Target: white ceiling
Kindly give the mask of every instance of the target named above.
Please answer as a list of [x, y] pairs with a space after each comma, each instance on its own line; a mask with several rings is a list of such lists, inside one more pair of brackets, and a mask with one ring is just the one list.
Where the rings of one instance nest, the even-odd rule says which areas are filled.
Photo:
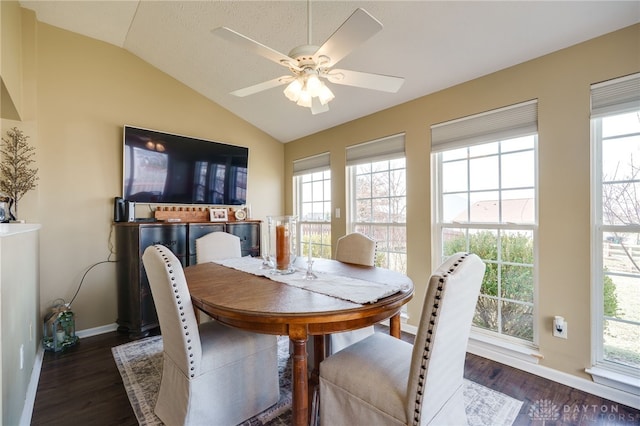
[[394, 94], [328, 83], [337, 97], [329, 104], [330, 111], [316, 115], [286, 99], [282, 92], [284, 85], [242, 99], [231, 95], [231, 91], [285, 75], [289, 71], [273, 62], [238, 48], [210, 33], [218, 26], [226, 26], [287, 55], [293, 47], [307, 44], [307, 4], [306, 0], [274, 1], [102, 1], [20, 0], [22, 6], [34, 10], [40, 21], [122, 47], [281, 141], [286, 142], [314, 133], [584, 41], [621, 28], [640, 22], [640, 1], [311, 1], [311, 44], [320, 45], [358, 8], [363, 8], [385, 25], [383, 30], [361, 45], [339, 63], [340, 68], [405, 77], [405, 84]]

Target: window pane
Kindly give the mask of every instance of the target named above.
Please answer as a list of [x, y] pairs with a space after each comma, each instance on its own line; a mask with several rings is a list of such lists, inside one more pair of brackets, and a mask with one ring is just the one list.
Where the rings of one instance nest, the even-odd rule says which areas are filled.
[[501, 170], [502, 188], [533, 187], [535, 183], [534, 166], [534, 151], [525, 151], [506, 155], [503, 155], [501, 161]]
[[627, 321], [640, 323], [640, 275], [635, 276], [608, 274], [604, 276], [604, 298], [603, 302], [604, 308], [604, 315], [608, 317], [620, 319]]
[[443, 181], [442, 191], [445, 193], [463, 191], [467, 190], [467, 161], [456, 161], [452, 162], [443, 163], [442, 167]]
[[499, 157], [497, 156], [474, 159], [469, 161], [470, 171], [470, 188], [472, 191], [492, 189], [495, 189], [499, 187], [499, 163], [498, 165]]
[[393, 170], [390, 172], [389, 179], [390, 184], [389, 191], [390, 196], [406, 196], [406, 184], [405, 186], [406, 178], [406, 173], [404, 169], [399, 170]]
[[502, 141], [501, 146], [501, 151], [504, 153], [520, 150], [533, 149], [535, 146], [535, 137], [531, 135], [518, 138]]
[[446, 151], [441, 153], [442, 159], [443, 162], [447, 162], [452, 160], [461, 159], [466, 159], [467, 157], [468, 148], [463, 148]]
[[356, 166], [356, 174], [360, 175], [361, 174], [367, 174], [371, 173], [371, 164], [369, 163], [364, 163]]
[[389, 161], [389, 168], [391, 169], [395, 169], [404, 170], [406, 162], [405, 158], [398, 158]]
[[602, 119], [602, 138], [608, 138], [614, 136], [631, 134], [632, 133], [640, 133], [640, 112], [633, 112], [624, 114], [609, 116]]
[[390, 184], [388, 171], [381, 172], [376, 172], [371, 175], [371, 193], [373, 197], [382, 197], [386, 195], [390, 192]]
[[356, 204], [356, 222], [370, 222], [371, 220], [372, 201], [369, 199], [365, 199], [363, 200], [358, 200]]
[[467, 193], [444, 195], [442, 196], [443, 222], [450, 223], [454, 221], [461, 222], [468, 222]]
[[469, 217], [471, 222], [482, 223], [494, 223], [499, 222], [499, 212], [498, 208], [499, 192], [492, 191], [490, 192], [485, 192], [471, 193], [470, 195], [472, 204]]
[[502, 332], [507, 335], [529, 341], [533, 340], [533, 306], [504, 301], [503, 301], [501, 305]]
[[611, 272], [639, 274], [640, 256], [640, 233], [609, 232], [603, 234], [603, 262], [604, 270]]
[[[406, 253], [389, 253], [389, 261], [385, 268], [406, 273]], [[377, 259], [376, 266], [383, 267]]]
[[466, 234], [466, 230], [461, 229], [449, 228], [444, 228], [442, 232], [442, 237], [441, 237], [443, 245], [442, 250], [442, 255], [443, 259], [444, 259], [458, 252], [467, 252], [468, 248]]
[[603, 224], [608, 225], [625, 225], [640, 224], [640, 180], [633, 182], [629, 181], [615, 184], [602, 184], [602, 206]]
[[617, 138], [603, 141], [602, 152], [603, 168], [602, 173], [604, 182], [628, 179], [638, 179], [638, 170], [640, 166], [640, 136], [634, 136]]
[[501, 296], [506, 299], [533, 303], [533, 267], [510, 265], [502, 265], [501, 270]]
[[492, 143], [488, 143], [469, 147], [470, 157], [476, 157], [489, 155], [498, 153], [500, 145], [496, 142]]
[[469, 251], [478, 255], [484, 260], [498, 260], [497, 253], [498, 242], [497, 231], [493, 230], [477, 230], [469, 229]]
[[625, 365], [636, 368], [640, 368], [640, 336], [640, 326], [637, 324], [632, 324], [609, 320], [604, 320], [604, 356], [605, 360]]
[[357, 175], [355, 180], [356, 193], [358, 198], [366, 198], [371, 197], [371, 182], [370, 175]]
[[372, 206], [372, 221], [377, 222], [381, 222], [388, 223], [390, 222], [389, 201], [387, 198], [375, 198], [371, 200]]
[[402, 196], [400, 197], [394, 197], [390, 198], [390, 223], [406, 223], [406, 197]]
[[496, 332], [498, 332], [498, 303], [497, 299], [488, 297], [481, 295], [478, 300], [473, 321], [473, 325], [485, 329]]
[[322, 200], [323, 198], [323, 191], [324, 185], [323, 181], [314, 181], [312, 185], [313, 199], [316, 200]]
[[501, 257], [504, 262], [516, 263], [528, 265], [532, 265], [534, 260], [534, 256], [533, 231], [519, 231], [504, 231], [501, 236]]
[[502, 202], [501, 223], [527, 224], [531, 224], [535, 223], [535, 193], [533, 189], [531, 190], [511, 190], [502, 192], [503, 200]]
[[404, 227], [395, 226], [389, 228], [388, 241], [388, 248], [392, 251], [399, 252], [403, 253], [406, 252], [406, 228]]

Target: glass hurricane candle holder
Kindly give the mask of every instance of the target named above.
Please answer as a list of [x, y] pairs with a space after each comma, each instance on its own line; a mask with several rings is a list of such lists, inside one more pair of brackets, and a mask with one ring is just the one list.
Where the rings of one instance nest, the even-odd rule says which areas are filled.
[[272, 273], [289, 274], [295, 272], [293, 265], [296, 258], [295, 244], [296, 232], [296, 216], [268, 216], [269, 242], [269, 257], [273, 266]]

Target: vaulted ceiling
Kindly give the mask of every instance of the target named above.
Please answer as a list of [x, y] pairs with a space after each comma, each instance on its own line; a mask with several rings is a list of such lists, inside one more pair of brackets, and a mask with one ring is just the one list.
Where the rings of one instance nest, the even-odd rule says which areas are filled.
[[[39, 21], [116, 45], [125, 49], [283, 142], [287, 142], [358, 118], [634, 24], [640, 21], [640, 1], [271, 1], [104, 1], [20, 0], [21, 6], [34, 10]], [[281, 86], [242, 98], [234, 96], [229, 92], [288, 74], [287, 69], [254, 53], [248, 52], [211, 33], [214, 28], [226, 26], [286, 55], [294, 47], [306, 44], [310, 32], [312, 45], [320, 45], [358, 8], [363, 8], [383, 24], [383, 29], [357, 47], [339, 63], [339, 68], [403, 77], [405, 81], [397, 94], [327, 83], [335, 95], [328, 112], [312, 115], [309, 109], [298, 106], [285, 97]], [[310, 28], [307, 22], [309, 6], [311, 12]]]

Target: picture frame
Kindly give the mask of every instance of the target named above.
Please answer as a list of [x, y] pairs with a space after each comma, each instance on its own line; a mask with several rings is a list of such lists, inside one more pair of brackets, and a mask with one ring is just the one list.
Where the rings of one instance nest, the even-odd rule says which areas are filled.
[[210, 213], [210, 221], [213, 222], [224, 222], [228, 221], [228, 210], [225, 208], [211, 208], [209, 209]]

